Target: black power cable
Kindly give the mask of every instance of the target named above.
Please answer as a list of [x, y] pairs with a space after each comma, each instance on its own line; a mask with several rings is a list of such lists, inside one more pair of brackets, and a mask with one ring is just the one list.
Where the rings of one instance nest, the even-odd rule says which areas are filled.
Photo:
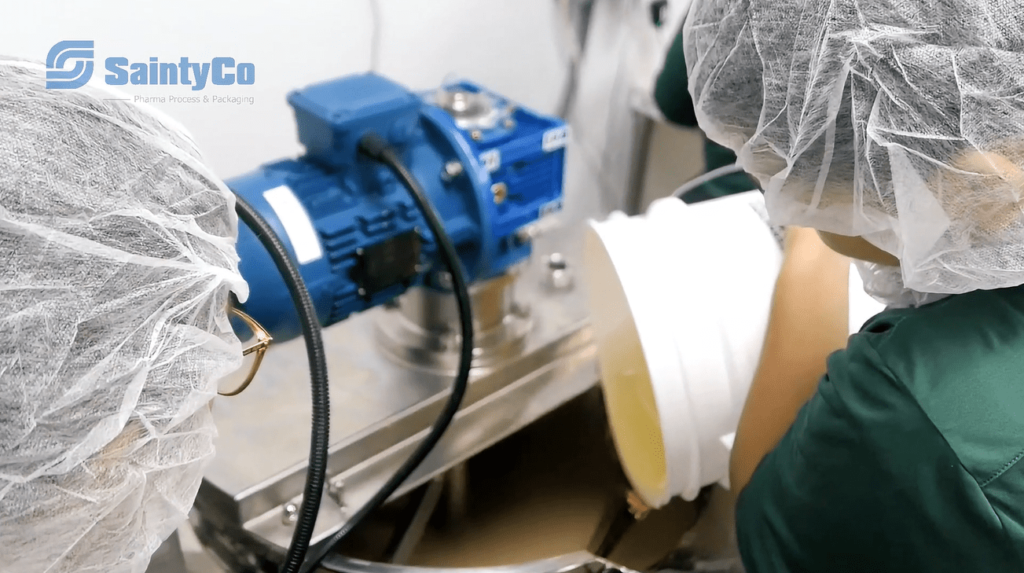
[[[444, 228], [439, 217], [426, 194], [398, 155], [381, 136], [371, 132], [361, 138], [359, 145], [360, 153], [387, 166], [407, 189], [417, 205], [437, 243], [441, 260], [452, 277], [453, 289], [457, 302], [462, 339], [457, 372], [448, 401], [426, 437], [392, 477], [335, 534], [312, 549], [310, 557], [299, 571], [305, 573], [315, 570], [336, 545], [345, 538], [374, 511], [381, 507], [412, 474], [437, 444], [455, 416], [466, 393], [471, 368], [474, 334], [470, 298], [467, 280], [453, 243]], [[327, 569], [338, 570], [329, 563], [325, 563]]]
[[312, 402], [312, 428], [309, 458], [303, 499], [290, 546], [281, 569], [282, 573], [294, 573], [299, 570], [307, 554], [318, 515], [326, 477], [329, 439], [329, 392], [326, 359], [321, 333], [321, 329], [313, 303], [298, 268], [272, 228], [260, 214], [240, 196], [236, 194], [236, 211], [240, 219], [249, 227], [272, 257], [286, 284], [298, 313], [304, 336], [311, 376]]

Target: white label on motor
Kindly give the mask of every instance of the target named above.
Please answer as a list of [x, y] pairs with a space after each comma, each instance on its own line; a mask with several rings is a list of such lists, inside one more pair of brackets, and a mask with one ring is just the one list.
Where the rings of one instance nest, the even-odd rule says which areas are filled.
[[285, 185], [280, 186], [266, 191], [262, 194], [278, 216], [291, 243], [299, 264], [306, 264], [320, 259], [323, 255], [320, 242], [308, 214], [291, 189]]
[[550, 152], [565, 147], [568, 141], [569, 133], [568, 125], [561, 127], [549, 130], [543, 134], [542, 143], [542, 148], [544, 152]]
[[501, 165], [501, 160], [500, 151], [497, 149], [492, 149], [480, 155], [480, 159], [487, 171], [492, 173], [498, 170]]

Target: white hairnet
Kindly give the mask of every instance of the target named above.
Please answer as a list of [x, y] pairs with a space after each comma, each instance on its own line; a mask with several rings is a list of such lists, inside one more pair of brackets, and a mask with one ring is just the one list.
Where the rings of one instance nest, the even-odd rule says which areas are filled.
[[742, 166], [761, 180], [772, 221], [864, 238], [901, 260], [903, 287], [925, 293], [956, 293], [1024, 284], [1024, 0], [695, 0], [684, 28], [684, 45], [698, 120], [710, 137], [736, 151]]
[[215, 432], [208, 405], [216, 390], [216, 379], [241, 365], [241, 348], [225, 314], [230, 290], [247, 296], [246, 285], [238, 274], [234, 243], [237, 231], [233, 197], [203, 165], [189, 137], [142, 108], [91, 87], [74, 90], [46, 90], [43, 69], [35, 64], [0, 59], [0, 284], [0, 570], [19, 572], [144, 572], [153, 551], [183, 521], [197, 491], [205, 461], [212, 455]]

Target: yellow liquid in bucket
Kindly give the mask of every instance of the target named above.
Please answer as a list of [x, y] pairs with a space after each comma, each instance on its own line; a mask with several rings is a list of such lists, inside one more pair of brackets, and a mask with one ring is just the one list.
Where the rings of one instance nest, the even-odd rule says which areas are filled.
[[648, 503], [652, 503], [652, 497], [662, 492], [667, 486], [667, 471], [662, 431], [650, 377], [635, 324], [631, 318], [625, 318], [618, 326], [606, 334], [607, 339], [602, 341], [599, 359], [607, 412], [621, 462], [627, 474], [637, 491]]

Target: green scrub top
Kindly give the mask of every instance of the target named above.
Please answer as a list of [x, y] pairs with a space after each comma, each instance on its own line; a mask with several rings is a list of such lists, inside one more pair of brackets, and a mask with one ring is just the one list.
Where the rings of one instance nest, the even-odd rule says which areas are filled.
[[887, 310], [868, 321], [843, 350], [831, 355], [818, 389], [776, 448], [766, 456], [737, 501], [737, 535], [743, 563], [748, 573], [820, 572], [845, 573], [928, 572], [987, 573], [1024, 571], [1024, 449], [1024, 287], [956, 295], [916, 309]]
[[[737, 538], [747, 573], [1024, 572], [1024, 404], [1024, 287], [951, 296], [920, 308], [887, 310], [870, 320], [849, 341], [847, 348], [832, 355], [818, 389], [775, 449], [765, 457], [737, 501]], [[681, 35], [673, 42], [655, 88], [655, 100], [668, 120], [680, 126], [697, 127], [687, 82]], [[684, 200], [694, 202], [757, 188], [755, 182], [743, 173], [704, 185]], [[731, 151], [706, 140], [706, 168], [710, 170], [736, 161]]]
[[[667, 53], [664, 64], [655, 84], [654, 97], [657, 106], [668, 121], [678, 126], [694, 128], [698, 126], [692, 99], [688, 91], [687, 67], [684, 58], [681, 32], [676, 36]], [[682, 199], [687, 203], [691, 203], [757, 189], [758, 185], [754, 179], [745, 173], [737, 173], [713, 180], [691, 191]], [[735, 163], [737, 158], [732, 151], [704, 137], [705, 172]]]

